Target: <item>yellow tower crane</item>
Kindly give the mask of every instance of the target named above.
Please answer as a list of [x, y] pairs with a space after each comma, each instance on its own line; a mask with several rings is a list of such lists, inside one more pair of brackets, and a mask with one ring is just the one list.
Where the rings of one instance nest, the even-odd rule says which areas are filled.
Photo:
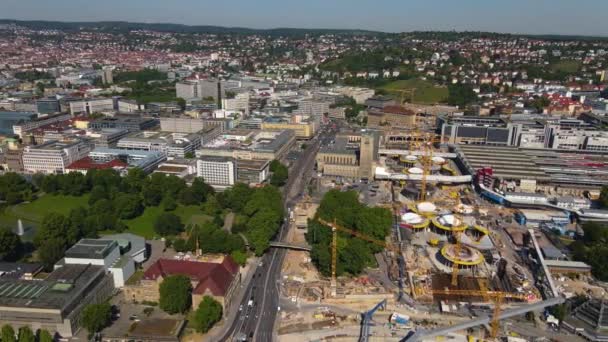
[[499, 318], [502, 304], [505, 299], [515, 299], [527, 301], [530, 298], [524, 294], [512, 293], [496, 291], [480, 290], [456, 290], [446, 289], [444, 290], [430, 290], [430, 293], [434, 295], [457, 296], [477, 296], [490, 299], [494, 302], [494, 309], [491, 322], [491, 337], [495, 339], [498, 334], [499, 326]]
[[380, 240], [374, 238], [348, 228], [339, 225], [335, 222], [330, 222], [320, 218], [317, 220], [322, 224], [332, 228], [332, 237], [331, 250], [332, 254], [331, 267], [331, 280], [330, 285], [333, 297], [337, 296], [337, 281], [336, 277], [337, 259], [337, 234], [338, 230], [356, 237], [365, 241], [367, 241], [382, 247], [395, 253], [401, 253], [401, 248]]

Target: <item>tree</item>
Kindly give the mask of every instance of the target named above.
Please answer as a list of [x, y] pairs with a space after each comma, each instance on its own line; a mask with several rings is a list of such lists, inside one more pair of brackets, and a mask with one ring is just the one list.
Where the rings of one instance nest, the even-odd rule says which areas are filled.
[[195, 313], [193, 320], [194, 327], [197, 332], [206, 333], [212, 328], [214, 324], [221, 320], [222, 316], [222, 305], [216, 300], [209, 296], [204, 296]]
[[280, 163], [275, 168], [273, 172], [269, 183], [275, 186], [284, 186], [288, 178], [288, 171], [287, 167]]
[[156, 220], [154, 224], [154, 231], [158, 234], [164, 237], [167, 236], [177, 235], [184, 230], [184, 225], [181, 221], [180, 217], [172, 213], [162, 213]]
[[236, 251], [232, 251], [230, 255], [235, 262], [240, 265], [243, 266], [246, 264], [247, 260], [247, 254], [244, 252], [240, 250], [234, 250]]
[[56, 262], [60, 260], [63, 256], [66, 249], [65, 240], [55, 239], [46, 240], [43, 244], [39, 246], [37, 251], [38, 259], [40, 260], [47, 270], [51, 270]]
[[34, 333], [29, 326], [22, 326], [18, 331], [18, 341], [21, 342], [35, 342], [36, 338]]
[[172, 195], [167, 195], [162, 199], [161, 206], [163, 207], [164, 211], [172, 211], [176, 209], [177, 207], [177, 203]]
[[0, 228], [0, 260], [9, 261], [16, 261], [21, 254], [21, 250], [22, 246], [20, 238], [17, 234], [13, 233], [10, 229], [6, 228]]
[[82, 326], [86, 328], [91, 335], [100, 331], [109, 325], [111, 321], [111, 304], [107, 303], [94, 304], [90, 304], [84, 308], [82, 315]]
[[38, 342], [54, 342], [54, 339], [52, 335], [46, 330], [43, 329], [38, 331]]
[[[604, 185], [605, 186], [602, 186], [600, 194], [600, 202], [603, 208], [608, 208], [608, 186]], [[607, 88], [608, 90], [608, 87]]]
[[477, 100], [477, 94], [473, 90], [472, 86], [465, 84], [453, 84], [448, 86], [448, 104], [463, 107]]
[[16, 342], [16, 335], [14, 330], [11, 325], [6, 324], [2, 326], [0, 335], [1, 339], [2, 342]]
[[185, 158], [188, 159], [193, 159], [195, 158], [195, 154], [192, 152], [186, 152], [184, 155]]
[[117, 214], [121, 219], [129, 219], [134, 218], [141, 215], [144, 209], [142, 202], [138, 195], [132, 194], [121, 193], [114, 201], [114, 207], [116, 208]]
[[[33, 241], [35, 246], [39, 247], [51, 240], [59, 240], [64, 242], [64, 244], [68, 244], [68, 231], [70, 228], [70, 224], [69, 219], [62, 214], [51, 212], [43, 217], [42, 221]], [[75, 240], [70, 242], [70, 244], [76, 242]]]
[[192, 307], [191, 297], [192, 287], [189, 277], [182, 275], [173, 275], [165, 278], [160, 285], [159, 290], [160, 298], [159, 303], [159, 307], [166, 312], [170, 314], [184, 313]]

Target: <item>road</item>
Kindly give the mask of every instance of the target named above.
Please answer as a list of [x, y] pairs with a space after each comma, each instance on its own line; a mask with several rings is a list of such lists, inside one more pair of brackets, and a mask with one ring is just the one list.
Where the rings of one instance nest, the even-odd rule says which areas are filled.
[[[239, 313], [233, 322], [229, 322], [230, 326], [219, 341], [236, 341], [240, 338], [244, 338], [248, 341], [256, 341], [265, 342], [273, 340], [274, 326], [279, 305], [279, 284], [283, 260], [285, 256], [285, 250], [273, 248], [262, 257], [249, 284], [246, 288], [246, 293], [242, 300]], [[331, 130], [324, 130], [307, 144], [306, 148], [291, 169], [288, 181], [284, 188], [284, 209], [293, 208], [296, 202], [303, 192], [312, 174], [316, 155], [321, 143], [326, 144], [333, 139], [335, 132]], [[289, 229], [289, 219], [281, 227], [276, 240], [282, 242]]]

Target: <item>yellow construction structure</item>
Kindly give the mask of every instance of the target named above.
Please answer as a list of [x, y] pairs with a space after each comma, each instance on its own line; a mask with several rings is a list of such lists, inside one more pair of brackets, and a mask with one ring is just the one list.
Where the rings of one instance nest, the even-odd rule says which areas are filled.
[[430, 290], [431, 294], [435, 295], [456, 296], [478, 296], [483, 298], [492, 300], [494, 303], [494, 309], [491, 324], [491, 329], [490, 333], [492, 338], [497, 338], [499, 327], [499, 318], [502, 304], [505, 299], [514, 299], [526, 301], [529, 301], [529, 296], [524, 294], [512, 293], [496, 291], [490, 291], [486, 289], [478, 290], [456, 290], [447, 289], [443, 290]]

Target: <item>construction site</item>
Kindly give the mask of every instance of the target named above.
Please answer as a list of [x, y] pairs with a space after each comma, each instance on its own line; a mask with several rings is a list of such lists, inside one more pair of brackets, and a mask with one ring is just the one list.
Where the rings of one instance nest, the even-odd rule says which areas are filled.
[[[333, 231], [334, 241], [331, 247], [332, 258], [332, 277], [324, 277], [316, 270], [306, 250], [288, 252], [282, 271], [281, 293], [287, 309], [282, 312], [279, 336], [284, 341], [311, 340], [352, 341], [355, 336], [362, 340], [400, 341], [409, 334], [463, 324], [463, 329], [450, 329], [443, 334], [461, 333], [451, 337], [467, 340], [497, 338], [506, 332], [500, 330], [499, 319], [503, 312], [514, 312], [525, 305], [532, 306], [557, 294], [540, 293], [535, 284], [537, 279], [527, 267], [522, 267], [518, 255], [511, 250], [509, 241], [492, 229], [497, 216], [496, 207], [480, 205], [470, 184], [458, 184], [437, 176], [459, 177], [459, 170], [451, 160], [435, 155], [443, 152], [430, 134], [413, 139], [405, 153], [383, 156], [380, 161], [380, 167], [409, 177], [389, 180], [376, 180], [373, 185], [374, 191], [390, 200], [377, 204], [391, 210], [394, 219], [392, 232], [384, 242], [325, 220], [318, 220]], [[383, 252], [376, 254], [377, 268], [367, 268], [362, 275], [355, 277], [336, 277], [336, 232], [342, 232], [384, 248]], [[320, 200], [320, 195], [315, 198], [305, 197], [295, 210], [298, 222], [297, 229], [291, 230], [290, 243], [300, 246], [306, 245], [306, 220], [315, 218], [315, 210]], [[467, 325], [476, 317], [484, 317], [488, 320], [480, 324]], [[353, 190], [353, 186], [330, 184], [343, 190]]]

